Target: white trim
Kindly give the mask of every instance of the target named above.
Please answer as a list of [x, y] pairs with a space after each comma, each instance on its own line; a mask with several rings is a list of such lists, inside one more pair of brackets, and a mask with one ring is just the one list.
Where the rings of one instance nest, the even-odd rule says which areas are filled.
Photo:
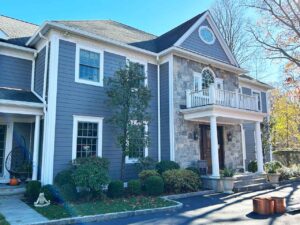
[[35, 119], [34, 140], [33, 155], [32, 168], [33, 166], [32, 173], [32, 180], [37, 180], [38, 171], [39, 153], [39, 149], [40, 131], [40, 121], [41, 117], [40, 116], [36, 116]]
[[85, 122], [96, 123], [98, 124], [97, 151], [97, 155], [98, 157], [102, 157], [102, 149], [103, 131], [103, 117], [97, 117], [85, 116], [73, 115], [73, 127], [72, 146], [72, 160], [76, 159], [77, 143], [78, 125], [79, 122]]
[[256, 89], [251, 89], [251, 93], [253, 97], [255, 92], [256, 93], [259, 94], [259, 99], [260, 101], [259, 100], [260, 105], [260, 109], [257, 110], [261, 112], [262, 112], [262, 100], [261, 91], [255, 90]]
[[0, 39], [8, 40], [9, 37], [8, 36], [1, 28], [0, 30]]
[[48, 95], [48, 110], [45, 115], [44, 124], [44, 139], [43, 148], [44, 152], [43, 153], [42, 165], [41, 180], [43, 184], [52, 184], [53, 182], [54, 155], [55, 141], [56, 114], [57, 90], [58, 68], [58, 61], [59, 43], [59, 39], [57, 35], [52, 35], [50, 39], [51, 42], [49, 70], [49, 90], [51, 90]]
[[157, 97], [157, 104], [158, 122], [158, 136], [157, 134], [158, 140], [158, 162], [162, 161], [161, 160], [161, 117], [160, 100], [160, 67], [159, 58], [157, 55]]
[[34, 91], [34, 87], [35, 73], [35, 62], [36, 56], [34, 56], [34, 60], [32, 60], [32, 64], [31, 79], [31, 91], [33, 92]]
[[37, 52], [36, 51], [35, 49], [24, 47], [12, 44], [1, 42], [0, 41], [0, 46], [8, 48], [10, 48], [22, 51], [33, 53]]
[[29, 107], [38, 108], [42, 108], [44, 106], [43, 103], [39, 103], [29, 102], [19, 101], [7, 100], [1, 99], [0, 101], [0, 105], [4, 104], [7, 105], [25, 106]]
[[6, 159], [12, 148], [13, 138], [13, 130], [14, 124], [12, 121], [8, 122], [1, 122], [0, 120], [0, 124], [2, 125], [6, 125], [6, 132], [5, 139], [6, 137], [5, 144], [4, 154], [3, 165], [3, 175], [4, 176], [0, 177], [0, 183], [6, 183], [8, 182], [10, 178], [10, 174], [9, 173], [6, 169], [5, 164]]
[[[207, 26], [200, 26], [198, 30], [198, 34], [200, 39], [205, 43], [209, 45], [213, 45], [215, 42], [216, 38], [213, 31]], [[210, 32], [211, 32], [213, 40], [211, 41], [206, 41], [203, 36], [202, 37], [201, 31], [205, 29], [208, 30]]]
[[[139, 159], [140, 158], [129, 158], [129, 156], [125, 156], [125, 164], [131, 164], [138, 163]], [[149, 154], [148, 150], [149, 152], [148, 146], [144, 148], [144, 157], [147, 157]], [[148, 124], [145, 124], [145, 132], [148, 133]]]
[[251, 86], [251, 84], [255, 86], [257, 86], [264, 89], [264, 91], [267, 91], [271, 89], [271, 90], [275, 88], [271, 86], [270, 85], [261, 83], [257, 80], [253, 79], [255, 80], [251, 80], [244, 78], [240, 77], [238, 78], [241, 84], [242, 83], [246, 83], [246, 86], [245, 87], [250, 84]]
[[171, 161], [175, 161], [175, 150], [174, 131], [174, 122], [175, 124], [174, 117], [174, 106], [173, 93], [174, 73], [173, 68], [174, 70], [173, 64], [174, 66], [174, 59], [173, 55], [171, 55], [169, 61], [169, 123], [170, 141], [170, 159]]
[[242, 149], [243, 165], [244, 171], [247, 171], [246, 164], [246, 149], [245, 136], [245, 132], [243, 124], [240, 124], [241, 130], [241, 135]]
[[[76, 50], [75, 69], [75, 82], [78, 83], [86, 84], [91, 85], [103, 87], [104, 71], [104, 51], [94, 47], [96, 46], [88, 45], [84, 45], [76, 43]], [[84, 50], [99, 54], [99, 81], [92, 81], [83, 79], [79, 77], [80, 63], [80, 50]]]
[[23, 52], [13, 49], [9, 49], [1, 48], [1, 45], [0, 48], [0, 55], [11, 57], [19, 59], [27, 60], [32, 61], [34, 60], [34, 54], [26, 53], [28, 52]]
[[13, 114], [28, 115], [43, 115], [43, 108], [32, 107], [20, 106], [22, 107], [15, 105], [11, 105], [5, 104], [7, 105], [0, 105], [0, 112], [3, 113]]

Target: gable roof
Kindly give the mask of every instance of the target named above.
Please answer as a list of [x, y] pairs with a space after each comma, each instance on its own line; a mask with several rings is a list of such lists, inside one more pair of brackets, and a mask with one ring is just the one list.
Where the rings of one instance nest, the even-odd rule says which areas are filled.
[[0, 87], [0, 100], [20, 101], [26, 102], [39, 103], [43, 103], [30, 91], [22, 90], [18, 89], [14, 89], [10, 88]]
[[6, 16], [0, 15], [0, 30], [8, 36], [4, 39], [0, 39], [0, 41], [9, 43], [17, 45], [24, 46], [31, 36], [38, 30], [39, 26], [38, 26], [34, 24], [23, 21]]

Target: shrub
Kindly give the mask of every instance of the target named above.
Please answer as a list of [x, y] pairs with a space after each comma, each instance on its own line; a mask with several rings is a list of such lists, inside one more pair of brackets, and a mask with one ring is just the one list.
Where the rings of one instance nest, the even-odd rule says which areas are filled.
[[161, 174], [166, 171], [169, 170], [175, 169], [179, 169], [180, 168], [179, 164], [173, 161], [162, 161], [158, 163], [157, 162], [156, 167], [157, 171]]
[[248, 171], [253, 173], [257, 172], [257, 168], [258, 170], [257, 165], [257, 161], [250, 161], [248, 165]]
[[151, 176], [160, 176], [160, 174], [155, 170], [143, 170], [143, 171], [138, 174], [140, 175], [138, 175], [140, 180], [141, 180], [142, 185], [143, 185], [146, 179]]
[[183, 169], [175, 169], [173, 170], [169, 170], [163, 173], [162, 176], [165, 184], [165, 188], [167, 192], [182, 193], [186, 192], [190, 192], [199, 190], [200, 186], [200, 181], [199, 176], [195, 173], [189, 170]]
[[278, 161], [273, 161], [265, 163], [265, 169], [267, 173], [277, 173], [278, 170], [283, 167], [281, 163]]
[[109, 183], [108, 188], [108, 189], [107, 193], [109, 197], [114, 198], [118, 198], [123, 196], [124, 192], [124, 185], [122, 181], [118, 180], [117, 181], [113, 181]]
[[51, 203], [55, 202], [57, 203], [61, 202], [59, 191], [54, 185], [46, 185], [41, 188], [40, 192], [44, 193], [46, 199], [51, 201]]
[[65, 184], [60, 187], [59, 188], [60, 197], [61, 197], [63, 201], [76, 201], [78, 197], [78, 194], [75, 186], [69, 183], [67, 184]]
[[149, 176], [145, 181], [145, 190], [147, 194], [153, 196], [157, 196], [162, 194], [164, 190], [164, 184], [163, 179], [159, 176]]
[[138, 163], [136, 165], [138, 169], [138, 171], [149, 170], [154, 170], [156, 165], [156, 161], [150, 157], [145, 157], [143, 158], [139, 158]]
[[128, 185], [127, 189], [129, 194], [134, 195], [140, 195], [141, 193], [141, 182], [138, 180], [131, 180], [128, 183]]
[[192, 171], [198, 175], [198, 176], [202, 175], [200, 173], [200, 169], [196, 167], [188, 167], [185, 169]]
[[279, 171], [277, 171], [280, 175], [280, 180], [288, 180], [295, 177], [300, 177], [300, 166], [294, 165], [290, 167], [283, 167], [277, 170]]
[[222, 178], [223, 177], [233, 177], [235, 175], [235, 171], [232, 169], [226, 168], [225, 167], [223, 171], [221, 171]]
[[26, 185], [26, 187], [25, 196], [28, 201], [32, 203], [37, 200], [38, 197], [41, 189], [41, 182], [37, 181], [29, 181]]
[[68, 170], [64, 170], [60, 172], [56, 175], [54, 180], [54, 184], [58, 186], [61, 186], [65, 184], [70, 184], [68, 183], [74, 184], [74, 182], [72, 176], [72, 172], [74, 172], [70, 169], [66, 169]]
[[72, 177], [76, 186], [84, 188], [89, 189], [94, 193], [101, 192], [103, 187], [103, 186], [107, 185], [109, 181], [108, 170], [109, 162], [105, 159], [98, 157], [87, 157], [89, 158], [84, 158], [76, 159], [76, 161], [74, 161], [75, 168], [73, 174], [72, 172]]

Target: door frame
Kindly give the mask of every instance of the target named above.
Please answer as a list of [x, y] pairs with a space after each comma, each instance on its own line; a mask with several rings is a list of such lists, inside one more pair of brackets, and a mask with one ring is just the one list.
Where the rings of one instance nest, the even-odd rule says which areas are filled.
[[9, 172], [6, 170], [5, 163], [7, 157], [12, 148], [13, 140], [13, 122], [6, 122], [0, 121], [0, 125], [5, 125], [6, 127], [6, 134], [5, 147], [4, 151], [3, 168], [3, 174], [4, 175], [0, 176], [0, 183], [5, 183], [9, 182], [10, 176]]
[[[220, 169], [224, 169], [225, 165], [225, 141], [224, 132], [224, 128], [222, 125], [218, 125], [217, 128], [218, 140], [218, 144], [220, 147], [221, 152], [222, 150], [222, 154], [221, 156], [219, 151], [219, 165]], [[210, 126], [206, 124], [199, 124], [200, 130], [200, 139], [199, 143], [200, 151], [200, 160], [208, 160], [203, 158], [204, 152], [203, 153], [204, 149], [203, 147], [204, 145], [203, 134], [203, 130], [209, 128], [210, 130]], [[219, 140], [221, 140], [222, 143], [221, 144]], [[208, 150], [211, 151], [211, 149]], [[211, 167], [210, 169], [212, 169]]]

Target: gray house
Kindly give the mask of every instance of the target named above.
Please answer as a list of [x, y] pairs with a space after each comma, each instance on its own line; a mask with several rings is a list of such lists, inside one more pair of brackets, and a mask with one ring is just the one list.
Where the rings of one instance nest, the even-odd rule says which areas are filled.
[[[184, 168], [204, 161], [210, 178], [219, 179], [221, 168], [228, 167], [246, 171], [249, 160], [258, 160], [258, 172], [263, 173], [263, 159], [270, 157], [262, 152], [261, 123], [268, 114], [268, 95], [269, 85], [244, 75], [246, 71], [240, 67], [222, 37], [210, 13], [205, 11], [159, 37], [111, 20], [71, 21], [48, 21], [40, 26], [4, 16], [0, 16], [0, 182], [6, 182], [9, 178], [7, 159], [12, 149], [21, 146], [32, 153], [33, 164], [32, 179], [39, 179], [45, 184], [51, 184], [56, 174], [67, 167], [72, 159], [94, 155], [110, 159], [110, 176], [117, 179], [120, 175], [121, 152], [114, 140], [114, 129], [107, 121], [111, 111], [105, 103], [106, 95], [103, 79], [111, 76], [129, 60], [140, 64], [147, 74], [147, 84], [151, 91], [152, 96], [150, 108], [152, 119], [148, 127], [152, 144], [139, 155], [149, 156], [156, 160], [174, 160]], [[137, 158], [126, 157], [126, 180], [136, 176], [135, 165]]]

